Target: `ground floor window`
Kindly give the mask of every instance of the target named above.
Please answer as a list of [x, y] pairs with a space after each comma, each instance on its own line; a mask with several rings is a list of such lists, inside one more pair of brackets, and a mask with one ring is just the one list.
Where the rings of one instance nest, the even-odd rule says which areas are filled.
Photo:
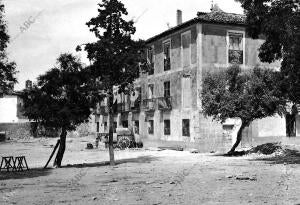
[[96, 132], [99, 132], [100, 128], [99, 122], [96, 122]]
[[134, 132], [135, 134], [139, 134], [139, 121], [134, 121]]
[[287, 114], [286, 117], [286, 133], [287, 137], [295, 137], [296, 135], [296, 115], [294, 114]]
[[154, 134], [154, 121], [153, 120], [149, 120], [148, 123], [148, 134]]
[[170, 128], [170, 120], [164, 120], [164, 135], [170, 135], [170, 131], [171, 133]]
[[113, 123], [113, 133], [116, 133], [117, 123], [115, 120]]
[[128, 128], [128, 121], [126, 120], [127, 121], [122, 121], [122, 125], [124, 128]]
[[185, 136], [189, 137], [190, 135], [190, 120], [188, 119], [183, 119], [182, 122], [182, 135]]
[[104, 122], [104, 132], [107, 132], [108, 128], [107, 130], [107, 122]]

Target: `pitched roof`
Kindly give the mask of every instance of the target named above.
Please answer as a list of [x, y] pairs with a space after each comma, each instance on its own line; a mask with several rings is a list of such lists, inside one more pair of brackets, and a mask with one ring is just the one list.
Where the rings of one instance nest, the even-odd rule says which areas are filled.
[[197, 14], [198, 18], [197, 16], [198, 21], [203, 22], [215, 23], [228, 24], [241, 25], [245, 25], [246, 16], [244, 15], [231, 13], [227, 13], [222, 11], [215, 11], [210, 13], [198, 12]]
[[202, 23], [223, 24], [232, 25], [245, 26], [246, 24], [246, 16], [244, 15], [231, 13], [227, 13], [219, 9], [212, 9], [212, 11], [207, 13], [208, 12], [198, 12], [196, 18], [192, 19], [174, 27], [167, 30], [161, 33], [150, 38], [145, 42], [149, 43], [152, 42], [157, 39], [170, 34], [178, 30], [183, 28], [194, 24], [199, 22]]

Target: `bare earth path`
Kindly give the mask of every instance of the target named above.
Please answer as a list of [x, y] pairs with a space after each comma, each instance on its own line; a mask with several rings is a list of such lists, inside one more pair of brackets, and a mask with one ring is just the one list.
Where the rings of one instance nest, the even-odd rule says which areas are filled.
[[0, 156], [11, 155], [25, 154], [31, 169], [30, 171], [17, 174], [0, 173], [0, 204], [123, 204], [219, 204], [300, 204], [300, 158], [295, 158], [288, 160], [273, 156], [267, 157], [263, 155], [252, 155], [241, 157], [226, 157], [209, 154], [192, 154], [188, 152], [135, 150], [116, 151], [117, 167], [108, 167], [105, 162], [109, 158], [106, 150], [85, 150], [84, 146], [89, 139], [68, 139], [68, 147], [63, 164], [72, 164], [60, 169], [52, 169], [42, 170], [38, 168], [44, 165], [52, 150], [49, 145], [55, 144], [55, 140], [36, 140], [29, 143], [19, 142], [0, 144]]

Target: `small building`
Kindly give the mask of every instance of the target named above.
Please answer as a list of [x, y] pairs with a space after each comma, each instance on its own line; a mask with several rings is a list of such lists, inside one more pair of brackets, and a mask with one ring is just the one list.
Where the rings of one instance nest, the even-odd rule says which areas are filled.
[[22, 111], [21, 111], [23, 103], [23, 102], [18, 92], [13, 92], [10, 94], [5, 95], [0, 98], [0, 123], [13, 123], [28, 122], [28, 119], [22, 115]]
[[[182, 12], [178, 10], [177, 15], [178, 25], [163, 32], [147, 40], [148, 49], [147, 54], [147, 59], [151, 68], [147, 74], [143, 74], [135, 81], [135, 91], [132, 95], [116, 94], [115, 105], [114, 127], [132, 127], [135, 133], [140, 136], [146, 146], [169, 145], [176, 145], [199, 148], [202, 152], [211, 151], [224, 151], [230, 148], [234, 139], [231, 134], [236, 126], [236, 121], [232, 119], [223, 124], [218, 123], [204, 117], [201, 106], [201, 90], [203, 76], [209, 71], [227, 68], [232, 64], [239, 64], [242, 69], [250, 69], [257, 65], [263, 65], [276, 69], [280, 68], [280, 63], [266, 64], [260, 62], [258, 49], [265, 39], [252, 39], [246, 34], [245, 15], [226, 13], [215, 6], [210, 13], [198, 12], [197, 17], [186, 22], [182, 23]], [[242, 146], [247, 146], [266, 141], [279, 140], [286, 136], [286, 118], [278, 116], [255, 121], [245, 131]], [[104, 100], [98, 107], [95, 117], [97, 132], [106, 132], [108, 126], [106, 105]], [[295, 129], [294, 135], [300, 135], [299, 131]], [[299, 122], [298, 117], [293, 122]]]

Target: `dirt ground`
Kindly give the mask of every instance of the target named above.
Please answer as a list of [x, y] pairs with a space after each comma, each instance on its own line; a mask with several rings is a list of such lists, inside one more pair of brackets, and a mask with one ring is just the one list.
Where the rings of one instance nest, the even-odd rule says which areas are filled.
[[0, 172], [0, 204], [81, 204], [131, 204], [147, 204], [151, 205], [170, 204], [282, 204], [300, 204], [300, 156], [297, 151], [293, 157], [253, 154], [241, 157], [226, 157], [216, 154], [193, 154], [188, 151], [173, 151], [167, 150], [163, 151], [147, 150], [143, 149], [137, 150], [116, 151], [115, 156], [118, 164], [114, 167], [107, 166], [108, 154], [104, 148], [89, 150], [85, 149], [86, 143], [92, 141], [92, 138], [69, 138], [67, 144], [67, 148], [63, 162], [64, 167], [59, 169], [41, 169], [45, 164], [55, 144], [56, 139], [34, 139], [21, 142], [9, 142], [0, 144], [0, 156], [16, 155], [25, 155], [31, 171], [16, 173]]

